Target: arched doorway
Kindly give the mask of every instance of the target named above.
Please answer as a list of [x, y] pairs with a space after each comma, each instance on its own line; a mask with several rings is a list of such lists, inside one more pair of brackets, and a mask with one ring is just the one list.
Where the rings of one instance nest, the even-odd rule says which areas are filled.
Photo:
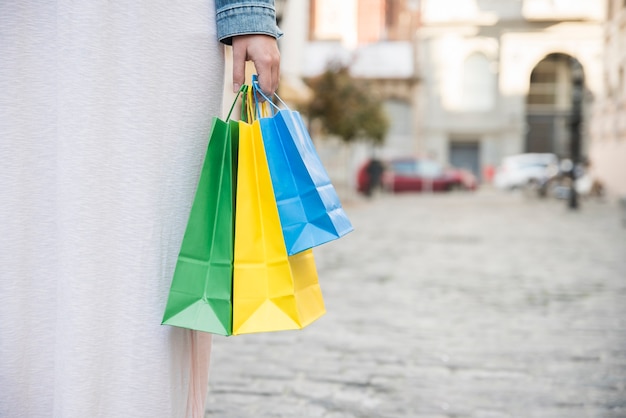
[[527, 126], [525, 152], [547, 152], [556, 154], [560, 157], [571, 157], [571, 131], [570, 124], [573, 114], [573, 91], [575, 77], [582, 77], [582, 67], [579, 61], [568, 55], [559, 53], [555, 53], [547, 56], [536, 65], [531, 74], [529, 92], [527, 98]]

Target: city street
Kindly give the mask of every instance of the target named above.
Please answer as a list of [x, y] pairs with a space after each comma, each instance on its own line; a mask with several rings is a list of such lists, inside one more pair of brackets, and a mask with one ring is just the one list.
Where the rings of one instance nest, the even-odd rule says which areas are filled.
[[517, 194], [486, 190], [475, 193], [383, 195], [368, 200], [353, 198], [344, 203], [356, 231], [315, 251], [327, 314], [304, 330], [231, 337], [215, 337], [206, 418], [324, 417], [501, 418], [611, 418], [626, 417], [626, 233], [616, 204], [582, 200], [580, 211], [570, 212], [563, 201], [533, 199]]

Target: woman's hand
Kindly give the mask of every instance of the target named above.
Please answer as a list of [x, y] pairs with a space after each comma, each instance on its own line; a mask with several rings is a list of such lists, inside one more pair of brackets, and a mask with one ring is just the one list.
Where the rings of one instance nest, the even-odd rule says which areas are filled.
[[270, 98], [276, 91], [278, 87], [280, 70], [280, 55], [276, 39], [272, 36], [260, 34], [254, 34], [252, 35], [242, 35], [233, 37], [232, 41], [233, 57], [233, 88], [234, 92], [238, 91], [241, 85], [245, 83], [245, 61], [251, 61], [254, 63], [258, 76], [259, 88]]

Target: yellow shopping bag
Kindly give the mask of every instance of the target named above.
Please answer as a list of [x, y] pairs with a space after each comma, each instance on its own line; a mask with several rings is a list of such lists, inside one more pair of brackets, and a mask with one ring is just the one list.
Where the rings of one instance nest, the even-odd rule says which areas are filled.
[[[239, 121], [239, 149], [236, 202], [233, 289], [233, 335], [237, 334], [286, 330], [303, 328], [324, 314], [325, 309], [312, 250], [308, 250], [291, 256], [287, 254], [263, 143], [259, 121], [250, 123]], [[254, 118], [253, 112], [248, 112], [248, 122]]]

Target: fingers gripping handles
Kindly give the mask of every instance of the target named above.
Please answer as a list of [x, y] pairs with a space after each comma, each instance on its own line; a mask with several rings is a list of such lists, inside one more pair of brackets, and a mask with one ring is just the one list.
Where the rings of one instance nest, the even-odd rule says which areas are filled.
[[[270, 115], [267, 109], [263, 109], [266, 107], [266, 103], [270, 103], [269, 104], [268, 108], [272, 115], [281, 109], [275, 104], [273, 100], [264, 93], [260, 88], [257, 75], [252, 75], [252, 89], [254, 94], [254, 98], [256, 110], [256, 114], [257, 118], [263, 116], [270, 116]], [[288, 107], [277, 94], [274, 93], [273, 95], [284, 107], [288, 109]], [[259, 105], [258, 100], [257, 94], [261, 96], [265, 101]], [[261, 115], [262, 111], [265, 114]]]
[[[260, 89], [257, 75], [253, 75], [251, 86], [246, 85], [242, 85], [237, 94], [229, 110], [226, 120], [230, 120], [232, 113], [239, 98], [243, 93], [243, 99], [241, 105], [241, 119], [247, 122], [251, 122], [258, 118], [272, 116], [281, 109]], [[288, 109], [288, 107], [277, 94], [272, 94], [284, 107]], [[259, 100], [259, 96], [264, 99], [261, 103]]]

